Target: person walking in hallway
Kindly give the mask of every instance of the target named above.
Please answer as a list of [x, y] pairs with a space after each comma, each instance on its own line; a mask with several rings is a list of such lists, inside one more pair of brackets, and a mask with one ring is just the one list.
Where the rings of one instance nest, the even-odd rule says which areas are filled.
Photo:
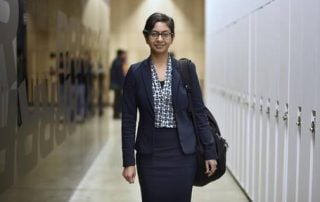
[[[122, 120], [122, 132], [123, 176], [130, 184], [135, 182], [136, 170], [138, 175], [141, 193], [143, 202], [191, 202], [193, 181], [197, 167], [196, 158], [196, 139], [191, 116], [188, 111], [188, 104], [193, 104], [196, 114], [196, 119], [201, 142], [204, 145], [207, 170], [207, 175], [213, 175], [217, 165], [214, 140], [210, 135], [208, 121], [204, 112], [205, 107], [202, 99], [200, 87], [194, 64], [192, 64], [193, 99], [192, 103], [188, 103], [187, 93], [180, 76], [178, 68], [178, 62], [168, 51], [175, 37], [174, 20], [165, 14], [159, 13], [153, 13], [146, 21], [143, 33], [146, 42], [150, 49], [150, 56], [144, 60], [130, 66], [123, 87]], [[139, 110], [139, 120], [137, 134], [136, 129], [137, 110]], [[135, 156], [134, 148], [137, 152]]]
[[117, 51], [117, 55], [115, 59], [113, 60], [112, 65], [110, 71], [111, 71], [110, 76], [111, 74], [110, 83], [110, 89], [114, 91], [113, 113], [113, 118], [115, 119], [119, 119], [121, 114], [122, 91], [122, 89], [125, 75], [125, 71], [126, 53], [124, 50], [119, 50]]

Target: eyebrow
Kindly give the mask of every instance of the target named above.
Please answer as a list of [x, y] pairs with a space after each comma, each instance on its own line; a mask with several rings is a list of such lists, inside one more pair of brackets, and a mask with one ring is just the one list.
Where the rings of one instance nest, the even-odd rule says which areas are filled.
[[168, 30], [159, 31], [157, 30], [151, 30], [151, 32], [160, 32], [158, 33], [167, 32], [171, 32], [170, 29]]

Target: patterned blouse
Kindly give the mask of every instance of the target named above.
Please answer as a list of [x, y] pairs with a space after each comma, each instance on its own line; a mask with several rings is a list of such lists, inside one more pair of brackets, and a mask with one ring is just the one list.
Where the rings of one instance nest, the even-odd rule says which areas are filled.
[[151, 63], [152, 85], [152, 89], [154, 101], [155, 117], [155, 127], [158, 128], [176, 128], [176, 123], [172, 102], [172, 92], [171, 88], [172, 84], [172, 68], [171, 57], [169, 57], [166, 71], [165, 76], [165, 80], [163, 86], [161, 86], [161, 84], [157, 75], [156, 70], [154, 64]]

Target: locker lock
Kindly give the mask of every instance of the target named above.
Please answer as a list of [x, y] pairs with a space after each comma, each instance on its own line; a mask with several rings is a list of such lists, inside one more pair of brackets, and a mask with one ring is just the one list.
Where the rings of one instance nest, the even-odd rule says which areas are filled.
[[288, 119], [288, 103], [286, 103], [285, 106], [285, 111], [283, 117], [282, 117], [284, 121], [287, 121]]
[[275, 118], [278, 118], [279, 116], [279, 101], [276, 101], [276, 105], [275, 108], [276, 106]]
[[256, 96], [254, 94], [253, 99], [251, 106], [253, 110], [254, 108], [255, 110], [256, 100]]
[[282, 118], [283, 118], [284, 121], [287, 121], [288, 117], [288, 112], [285, 112]]
[[270, 114], [270, 105], [271, 99], [269, 98], [267, 103], [267, 107], [266, 112], [268, 114]]
[[268, 106], [266, 110], [266, 113], [269, 114], [270, 114], [270, 107]]
[[311, 116], [311, 125], [310, 130], [314, 135], [315, 131], [315, 127], [316, 115], [316, 111], [313, 110]]
[[298, 119], [296, 123], [296, 125], [300, 127], [302, 122], [301, 117], [301, 112], [302, 110], [300, 105], [298, 108], [298, 112], [297, 116], [298, 114]]
[[261, 95], [260, 102], [260, 110], [262, 113], [263, 109], [263, 97]]

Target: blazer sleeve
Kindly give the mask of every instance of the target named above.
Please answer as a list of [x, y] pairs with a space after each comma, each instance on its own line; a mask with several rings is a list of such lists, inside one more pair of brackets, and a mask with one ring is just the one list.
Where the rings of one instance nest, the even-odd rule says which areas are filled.
[[123, 89], [122, 113], [122, 147], [123, 163], [123, 167], [126, 167], [135, 165], [135, 156], [134, 152], [136, 124], [137, 114], [137, 106], [135, 94], [136, 90], [136, 84], [134, 74], [133, 67], [131, 66], [125, 78]]
[[197, 74], [195, 65], [191, 62], [190, 67], [190, 71], [192, 86], [192, 105], [194, 109], [195, 114], [195, 118], [197, 129], [197, 131], [200, 137], [200, 140], [204, 148], [204, 155], [206, 160], [208, 160], [217, 159], [217, 155], [215, 145], [214, 139], [211, 134], [210, 132], [209, 123], [208, 119], [205, 113], [205, 106], [203, 100], [200, 86]]

